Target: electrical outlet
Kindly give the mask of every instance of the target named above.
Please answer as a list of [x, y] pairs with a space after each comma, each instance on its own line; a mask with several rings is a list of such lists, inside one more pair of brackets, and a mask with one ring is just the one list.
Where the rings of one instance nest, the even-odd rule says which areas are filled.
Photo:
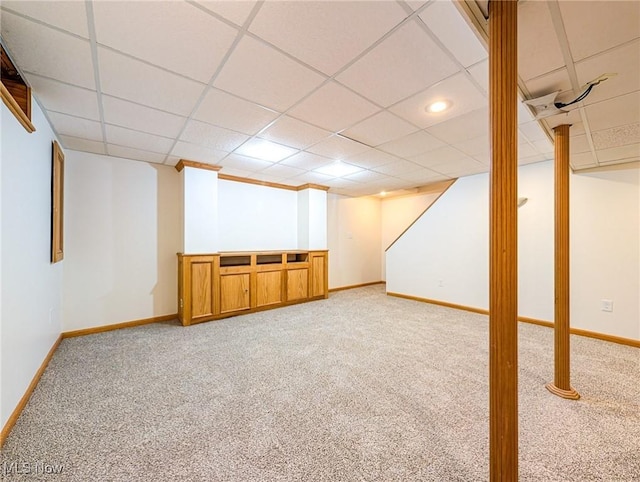
[[438, 282], [438, 287], [444, 287], [444, 281], [441, 279], [439, 279]]
[[49, 317], [49, 323], [52, 324], [53, 324], [54, 314], [54, 309], [52, 308], [50, 308]]
[[605, 299], [601, 300], [601, 310], [607, 312], [612, 312], [613, 310], [613, 301], [611, 300], [610, 300]]

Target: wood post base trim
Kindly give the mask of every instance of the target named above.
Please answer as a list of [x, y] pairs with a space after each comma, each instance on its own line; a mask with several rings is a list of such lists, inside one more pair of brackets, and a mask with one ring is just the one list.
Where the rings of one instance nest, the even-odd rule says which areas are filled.
[[577, 400], [580, 398], [580, 394], [572, 387], [568, 390], [563, 389], [556, 387], [554, 383], [549, 383], [544, 386], [551, 392], [551, 393], [564, 399]]

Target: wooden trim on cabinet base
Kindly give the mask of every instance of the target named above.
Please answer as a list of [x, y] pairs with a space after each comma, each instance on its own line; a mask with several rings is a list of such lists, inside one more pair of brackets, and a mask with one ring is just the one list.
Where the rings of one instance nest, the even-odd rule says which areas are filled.
[[0, 449], [6, 440], [24, 408], [27, 404], [32, 394], [49, 363], [53, 355], [57, 349], [63, 337], [59, 335], [47, 354], [40, 367], [37, 371], [22, 397], [0, 432]]
[[[577, 328], [570, 328], [570, 333], [574, 335], [586, 337], [608, 342], [629, 346], [636, 348], [640, 348], [640, 340], [633, 339], [600, 333]], [[409, 295], [399, 294], [400, 293], [387, 292], [387, 295], [446, 307], [487, 315], [489, 314], [489, 310], [462, 305], [436, 300]], [[550, 328], [554, 328], [554, 324], [549, 321], [541, 320], [522, 316], [518, 316], [518, 321]]]
[[580, 394], [572, 387], [568, 390], [566, 390], [556, 387], [554, 383], [547, 383], [545, 386], [551, 393], [564, 399], [577, 400], [580, 398]]
[[384, 284], [386, 284], [386, 281], [373, 281], [375, 282], [370, 282], [353, 285], [349, 285], [340, 287], [332, 288], [327, 291], [330, 293], [353, 289], [370, 286]]
[[175, 320], [179, 319], [177, 314], [173, 314], [163, 315], [150, 318], [135, 320], [114, 324], [88, 328], [64, 332], [61, 335], [62, 338], [68, 338], [88, 335], [110, 331], [126, 328], [134, 327], [158, 322]]

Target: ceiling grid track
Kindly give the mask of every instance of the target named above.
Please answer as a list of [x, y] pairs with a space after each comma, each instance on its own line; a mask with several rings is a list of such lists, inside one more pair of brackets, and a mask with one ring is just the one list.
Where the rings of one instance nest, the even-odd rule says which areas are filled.
[[[557, 0], [549, 0], [547, 4], [549, 9], [560, 47], [572, 87], [575, 95], [579, 95], [581, 90], [576, 71], [561, 13], [559, 5]], [[599, 165], [598, 159], [592, 137], [591, 131], [585, 110], [583, 101], [578, 104], [579, 113], [583, 123], [587, 141], [595, 162]]]
[[105, 154], [109, 155], [103, 105], [98, 60], [97, 43], [92, 0], [85, 0], [87, 20], [87, 24], [89, 35], [89, 39], [93, 66], [99, 115], [105, 153]]

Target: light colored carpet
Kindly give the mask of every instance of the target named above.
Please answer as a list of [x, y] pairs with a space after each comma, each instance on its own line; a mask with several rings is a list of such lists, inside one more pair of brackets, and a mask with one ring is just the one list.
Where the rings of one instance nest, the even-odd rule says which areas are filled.
[[[294, 480], [395, 481], [479, 481], [488, 479], [488, 319], [484, 316], [386, 296], [381, 285], [334, 293], [330, 299], [184, 328], [175, 321], [63, 340], [4, 447], [0, 461], [5, 470], [14, 462], [64, 464], [61, 476], [5, 473], [6, 480], [149, 481], [286, 481]], [[519, 330], [520, 444], [520, 481], [640, 481], [640, 349], [572, 336], [572, 382], [583, 398], [572, 402], [552, 396], [543, 386], [553, 378], [553, 330], [521, 323]]]

